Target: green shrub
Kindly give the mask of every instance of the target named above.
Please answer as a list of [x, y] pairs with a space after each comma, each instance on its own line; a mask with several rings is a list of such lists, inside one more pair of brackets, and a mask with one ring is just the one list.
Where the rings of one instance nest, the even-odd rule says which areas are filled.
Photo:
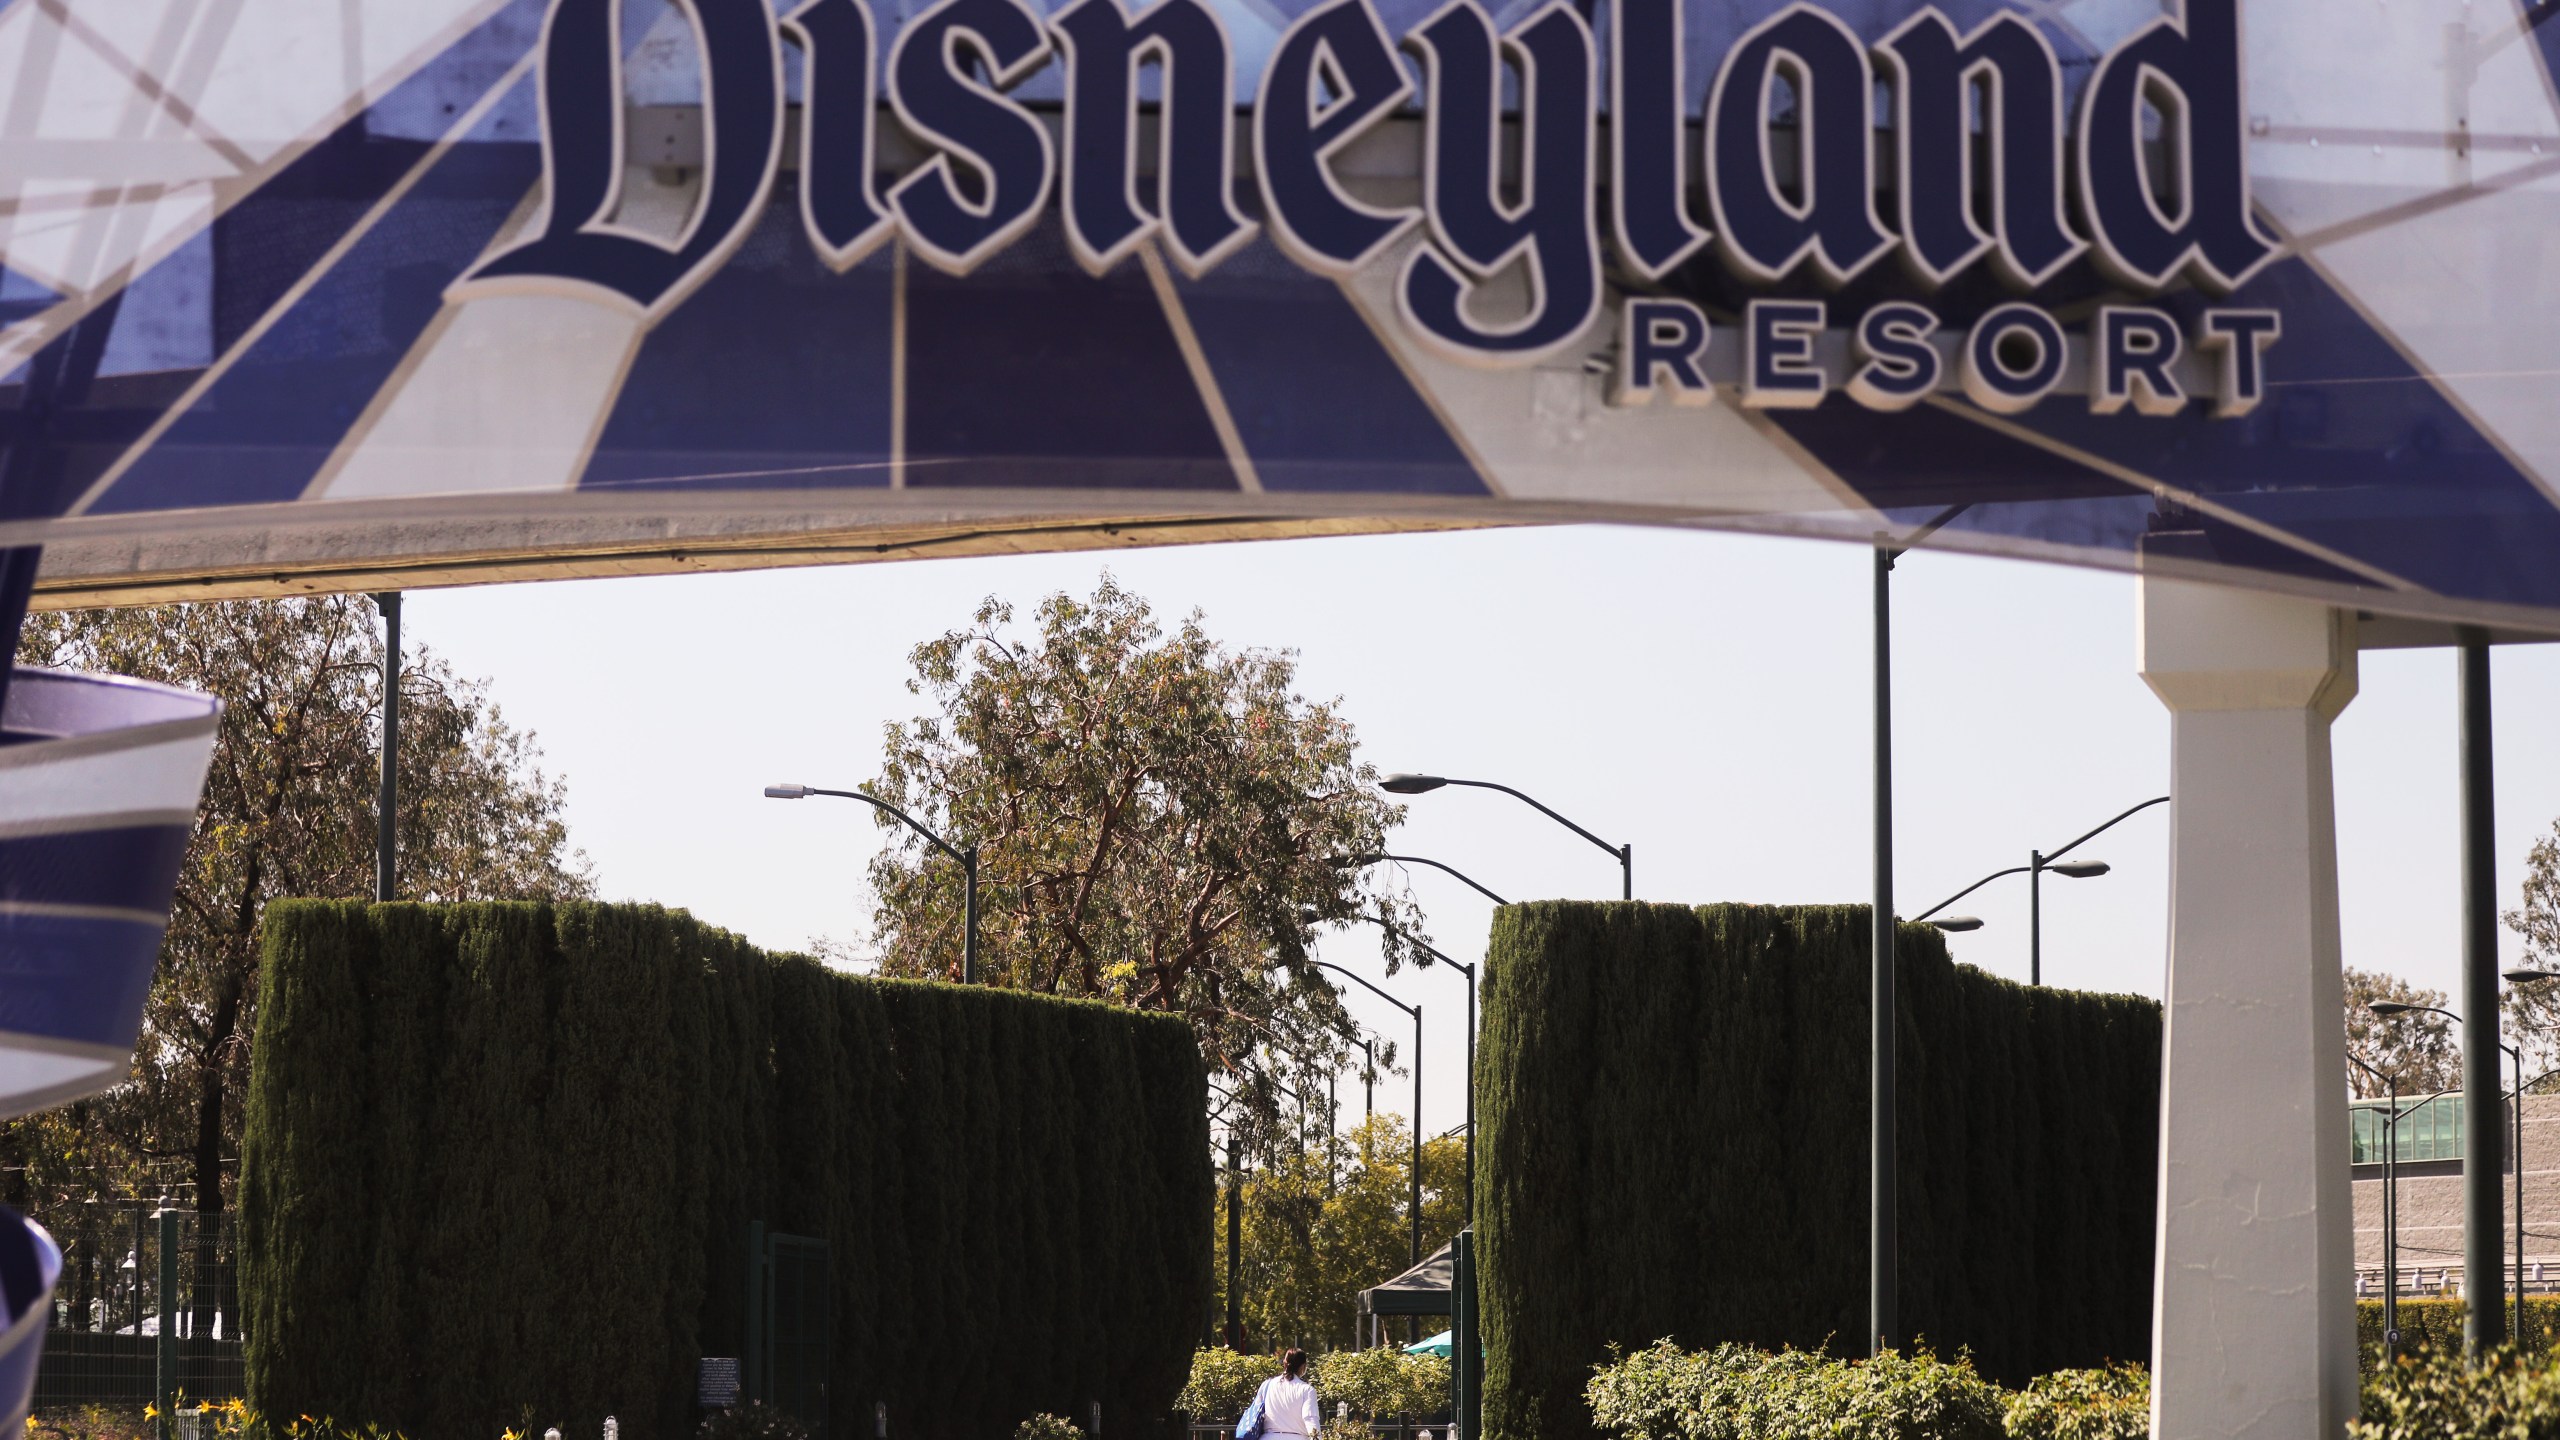
[[1769, 1353], [1732, 1343], [1690, 1353], [1667, 1341], [1596, 1368], [1584, 1394], [1596, 1425], [1627, 1440], [2003, 1440], [2003, 1392], [1977, 1374], [1967, 1358], [1943, 1361], [1924, 1351], [1908, 1356], [1891, 1351], [1867, 1361], [1844, 1361], [1793, 1349]]
[[1212, 1189], [1201, 1055], [1184, 1020], [1013, 991], [848, 977], [655, 907], [593, 904], [373, 905], [295, 900], [269, 907], [239, 1192], [248, 1399], [268, 1415], [333, 1415], [435, 1437], [493, 1436], [528, 1413], [587, 1436], [611, 1413], [635, 1437], [689, 1435], [699, 1357], [744, 1355], [749, 1226], [826, 1241], [833, 1348], [822, 1378], [837, 1433], [868, 1434], [875, 1405], [885, 1403], [902, 1440], [987, 1440], [1039, 1410], [1077, 1414], [1099, 1401], [1123, 1438], [1162, 1422], [1181, 1388], [1210, 1288]]
[[[2431, 1353], [2458, 1354], [2463, 1350], [2467, 1305], [2458, 1297], [2402, 1297], [2397, 1306], [2403, 1354]], [[2516, 1338], [2525, 1355], [2541, 1355], [2560, 1348], [2560, 1296], [2528, 1296], [2522, 1334]], [[2358, 1301], [2358, 1332], [2363, 1372], [2370, 1378], [2382, 1369], [2386, 1351], [2384, 1340], [2386, 1314], [2383, 1300], [2371, 1299]], [[2512, 1318], [2511, 1296], [2506, 1302]]]
[[2455, 1354], [2406, 1355], [2365, 1385], [2361, 1417], [2347, 1428], [2349, 1440], [2560, 1440], [2560, 1363], [2522, 1358], [2504, 1347], [2479, 1365], [2467, 1365]]
[[2062, 1371], [2038, 1377], [2008, 1403], [2004, 1421], [2010, 1440], [2149, 1440], [2150, 1386], [2146, 1368], [2136, 1363]]
[[[1867, 1327], [1870, 918], [1867, 907], [1540, 902], [1502, 907], [1494, 921], [1479, 1050], [1477, 1234], [1484, 1370], [1483, 1440], [1587, 1440], [1584, 1382], [1614, 1343], [1667, 1335], [1682, 1345], [1849, 1349]], [[1900, 929], [1901, 1322], [1906, 1332], [1969, 1350], [1983, 1376], [2006, 1385], [2150, 1348], [2161, 1007], [2148, 999], [2022, 986], [1953, 962], [1938, 931], [1908, 924]]]
[[807, 1440], [808, 1430], [799, 1420], [777, 1408], [759, 1401], [720, 1411], [704, 1419], [697, 1431], [697, 1440]]
[[1189, 1378], [1173, 1407], [1198, 1422], [1233, 1422], [1241, 1417], [1263, 1381], [1279, 1371], [1272, 1357], [1243, 1354], [1223, 1346], [1200, 1348], [1194, 1355]]
[[1083, 1430], [1065, 1418], [1052, 1414], [1043, 1413], [1034, 1415], [1019, 1423], [1012, 1433], [1012, 1440], [1085, 1440]]
[[1449, 1410], [1452, 1396], [1449, 1360], [1445, 1357], [1406, 1354], [1392, 1345], [1372, 1349], [1336, 1351], [1316, 1359], [1308, 1376], [1328, 1408], [1346, 1403], [1357, 1415], [1370, 1419], [1432, 1416]]

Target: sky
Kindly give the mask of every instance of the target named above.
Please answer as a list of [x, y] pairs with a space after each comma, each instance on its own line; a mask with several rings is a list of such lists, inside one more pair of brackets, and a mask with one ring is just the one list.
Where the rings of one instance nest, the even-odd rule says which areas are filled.
[[[774, 950], [869, 940], [863, 868], [883, 836], [852, 802], [764, 800], [769, 782], [855, 788], [877, 774], [883, 727], [923, 713], [905, 656], [917, 642], [962, 625], [989, 594], [1028, 612], [1047, 593], [1089, 594], [1106, 569], [1170, 620], [1196, 608], [1223, 644], [1297, 651], [1302, 694], [1340, 701], [1370, 764], [1508, 783], [1612, 840], [1633, 843], [1635, 895], [1657, 901], [1862, 902], [1870, 896], [1870, 562], [1862, 546], [1703, 532], [1570, 526], [411, 591], [403, 637], [487, 682], [510, 724], [536, 732], [548, 770], [567, 779], [567, 820], [606, 897], [676, 905]], [[2116, 574], [1922, 551], [1900, 561], [1894, 584], [1897, 909], [1906, 916], [2167, 790], [2169, 717], [2135, 672], [2133, 580]], [[2455, 669], [2448, 650], [2364, 653], [2359, 693], [2334, 728], [2343, 947], [2346, 963], [2452, 990], [2459, 956]], [[2074, 852], [2112, 865], [2105, 877], [2044, 881], [2044, 976], [2053, 985], [2160, 995], [2165, 969], [2167, 807], [2155, 807]], [[1454, 788], [1412, 798], [1392, 849], [1449, 863], [1509, 899], [1617, 896], [1614, 859], [1509, 796]], [[2513, 905], [2531, 841], [2560, 820], [2560, 646], [2496, 652], [2497, 806], [2501, 904]], [[1319, 952], [1425, 1009], [1423, 1124], [1442, 1134], [1462, 1119], [1465, 985], [1445, 969], [1383, 976], [1374, 933], [1344, 932]], [[2028, 974], [2027, 887], [2013, 875], [1954, 906], [1986, 924], [1950, 940], [1958, 960], [2019, 980]], [[1492, 906], [1455, 880], [1416, 866], [1409, 877], [1437, 947], [1466, 960], [1481, 955]], [[1409, 1038], [1410, 1020], [1354, 987], [1346, 1003], [1382, 1034]], [[1410, 1080], [1380, 1083], [1379, 1109], [1410, 1109]], [[1355, 1074], [1341, 1090], [1346, 1124], [1363, 1104]]]

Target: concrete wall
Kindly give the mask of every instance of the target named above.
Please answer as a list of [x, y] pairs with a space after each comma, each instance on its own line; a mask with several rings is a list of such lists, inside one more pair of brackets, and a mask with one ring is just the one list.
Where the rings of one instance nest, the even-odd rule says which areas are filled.
[[[2560, 1096], [2526, 1096], [2523, 1134], [2525, 1245], [2529, 1289], [2560, 1290]], [[2404, 1294], [2413, 1288], [2417, 1268], [2427, 1268], [2425, 1289], [2432, 1294], [2437, 1288], [2436, 1268], [2451, 1266], [2450, 1293], [2459, 1293], [2462, 1255], [2462, 1176], [2458, 1173], [2413, 1176], [2405, 1167], [2399, 1180], [2399, 1264]], [[2368, 1292], [2378, 1294], [2383, 1257], [2383, 1189], [2378, 1167], [2358, 1167], [2354, 1184], [2355, 1254], [2358, 1271], [2369, 1276]], [[2533, 1286], [2530, 1268], [2535, 1261], [2544, 1262], [2544, 1286]], [[2512, 1264], [2513, 1202], [2508, 1200], [2508, 1249]], [[2501, 1157], [2502, 1186], [2514, 1185]]]

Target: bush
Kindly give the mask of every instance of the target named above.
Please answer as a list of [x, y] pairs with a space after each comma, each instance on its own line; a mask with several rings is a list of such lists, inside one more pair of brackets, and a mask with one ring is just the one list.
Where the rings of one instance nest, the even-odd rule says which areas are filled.
[[1023, 1420], [1014, 1428], [1012, 1440], [1085, 1440], [1083, 1431], [1069, 1420], [1053, 1414], [1040, 1413]]
[[[1667, 1336], [1686, 1347], [1832, 1348], [1863, 1334], [1867, 1322], [1870, 921], [1867, 907], [1540, 902], [1503, 907], [1494, 919], [1479, 1052], [1477, 1222], [1486, 1440], [1583, 1440], [1591, 1434], [1581, 1391], [1612, 1343]], [[1938, 931], [1908, 924], [1899, 931], [1903, 1328], [1969, 1350], [1984, 1377], [2011, 1386], [2046, 1372], [2149, 1350], [2162, 1011], [2150, 999], [2021, 986], [1952, 962]]]
[[1175, 1402], [1175, 1408], [1199, 1423], [1232, 1422], [1241, 1418], [1262, 1382], [1278, 1371], [1277, 1363], [1270, 1357], [1247, 1355], [1222, 1346], [1199, 1349], [1194, 1355], [1189, 1379]]
[[794, 1416], [757, 1400], [740, 1407], [723, 1410], [704, 1419], [697, 1432], [697, 1440], [807, 1440], [808, 1431]]
[[1015, 991], [843, 976], [656, 907], [594, 904], [371, 905], [294, 900], [268, 908], [240, 1185], [241, 1291], [249, 1400], [270, 1415], [334, 1415], [436, 1437], [491, 1436], [528, 1413], [587, 1437], [612, 1413], [633, 1436], [690, 1435], [698, 1358], [744, 1355], [749, 1226], [825, 1241], [832, 1349], [822, 1379], [837, 1433], [868, 1434], [875, 1404], [886, 1404], [902, 1440], [987, 1440], [1039, 1410], [1077, 1414], [1099, 1401], [1122, 1437], [1163, 1420], [1181, 1387], [1210, 1288], [1212, 1195], [1202, 1059], [1185, 1020]]
[[[2401, 1297], [2398, 1306], [2402, 1353], [2460, 1354], [2468, 1306], [2458, 1297]], [[2560, 1348], [2560, 1296], [2527, 1296], [2524, 1333], [2516, 1338], [2523, 1353], [2538, 1356]], [[2358, 1301], [2358, 1327], [2362, 1367], [2367, 1378], [2379, 1374], [2385, 1362], [2385, 1307], [2379, 1298]], [[2512, 1297], [2506, 1302], [2512, 1312]]]
[[1328, 1406], [1346, 1404], [1359, 1416], [1370, 1419], [1433, 1416], [1449, 1410], [1452, 1398], [1449, 1360], [1445, 1357], [1406, 1354], [1393, 1345], [1371, 1349], [1336, 1351], [1316, 1359], [1308, 1377]]
[[2003, 1392], [1977, 1374], [1967, 1358], [1943, 1361], [1924, 1351], [1907, 1356], [1892, 1351], [1865, 1361], [1843, 1361], [1792, 1348], [1770, 1353], [1731, 1343], [1689, 1353], [1667, 1341], [1596, 1368], [1585, 1392], [1595, 1424], [1628, 1440], [2003, 1440]]
[[2560, 1440], [2560, 1364], [2525, 1359], [2504, 1347], [2477, 1366], [2467, 1365], [2456, 1355], [2408, 1355], [2366, 1384], [2360, 1418], [2348, 1426], [2348, 1440]]
[[2146, 1368], [2136, 1363], [2098, 1368], [2060, 1371], [2038, 1378], [2008, 1403], [2004, 1425], [2011, 1440], [2149, 1440], [2150, 1388]]

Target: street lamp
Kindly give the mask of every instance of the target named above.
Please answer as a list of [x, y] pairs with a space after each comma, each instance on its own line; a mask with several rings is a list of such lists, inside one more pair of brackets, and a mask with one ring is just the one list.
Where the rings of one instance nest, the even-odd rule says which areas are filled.
[[[2525, 1077], [2520, 1049], [2501, 1040], [2492, 1041], [2512, 1062], [2518, 1084], [2512, 1110], [2511, 1164], [2516, 1212], [2515, 1330], [2512, 1337], [2520, 1339], [2523, 1333], [2523, 1303], [2522, 1162], [2521, 1155], [2522, 1125], [2521, 1103]], [[2416, 1012], [2434, 1013], [2460, 1025], [2464, 1018], [2439, 1007], [2378, 1000], [2367, 1007], [2372, 1014], [2385, 1019]], [[2483, 1350], [2497, 1341], [2483, 1326], [2478, 1341]], [[2466, 1144], [2464, 1167], [2468, 1175], [2475, 1158]], [[2466, 1299], [2474, 1288], [2466, 1265]], [[2502, 1250], [2505, 1241], [2502, 1235], [2499, 1240]], [[2494, 1186], [2489, 1192], [2494, 1203]]]
[[814, 795], [859, 800], [895, 817], [962, 866], [964, 878], [964, 927], [963, 984], [976, 984], [978, 945], [978, 852], [976, 847], [957, 848], [900, 808], [866, 792], [818, 788], [800, 784], [777, 784], [764, 787], [765, 798], [797, 800]]
[[1310, 959], [1307, 963], [1334, 971], [1356, 982], [1399, 1010], [1411, 1015], [1414, 1026], [1414, 1108], [1412, 1120], [1409, 1212], [1411, 1264], [1419, 1264], [1422, 1228], [1420, 1186], [1422, 1151], [1422, 1008], [1418, 1005], [1408, 1005], [1356, 973], [1331, 962]]
[[1365, 920], [1401, 938], [1437, 961], [1453, 967], [1464, 977], [1467, 989], [1465, 1104], [1465, 1161], [1464, 1165], [1466, 1213], [1471, 1224], [1473, 1219], [1473, 1157], [1476, 1083], [1475, 1068], [1475, 1045], [1477, 1025], [1477, 966], [1457, 960], [1390, 924], [1382, 917], [1355, 911], [1354, 918]]
[[2384, 1254], [2386, 1326], [2385, 1330], [2386, 1358], [2396, 1360], [2400, 1335], [2397, 1323], [2396, 1218], [2396, 1125], [2400, 1117], [2396, 1076], [2387, 1075], [2349, 1053], [2348, 1061], [2386, 1084], [2388, 1096], [2383, 1145], [2384, 1221], [2385, 1237]]
[[2171, 797], [2164, 795], [2139, 803], [2049, 853], [2031, 850], [2029, 865], [1998, 870], [1955, 893], [1917, 918], [1919, 922], [1934, 923], [1943, 930], [1979, 929], [1981, 922], [1970, 917], [1950, 917], [1950, 923], [1931, 920], [1941, 911], [1991, 881], [2023, 872], [2031, 876], [2031, 944], [2030, 985], [2041, 985], [2041, 875], [2049, 871], [2072, 879], [2094, 878], [2111, 872], [2107, 862], [2091, 860], [2062, 862], [2061, 857], [2088, 840], [2145, 809], [2168, 802]]
[[1418, 795], [1452, 785], [1493, 790], [1510, 795], [1526, 803], [1618, 859], [1622, 870], [1622, 898], [1632, 900], [1632, 843], [1614, 846], [1523, 792], [1499, 783], [1411, 773], [1397, 773], [1386, 776], [1380, 783], [1382, 789], [1396, 795]]
[[1467, 885], [1498, 905], [1507, 905], [1511, 902], [1465, 874], [1442, 862], [1422, 857], [1377, 853], [1364, 853], [1337, 858], [1333, 863], [1338, 867], [1348, 868], [1365, 867], [1384, 862], [1423, 865], [1440, 870]]

